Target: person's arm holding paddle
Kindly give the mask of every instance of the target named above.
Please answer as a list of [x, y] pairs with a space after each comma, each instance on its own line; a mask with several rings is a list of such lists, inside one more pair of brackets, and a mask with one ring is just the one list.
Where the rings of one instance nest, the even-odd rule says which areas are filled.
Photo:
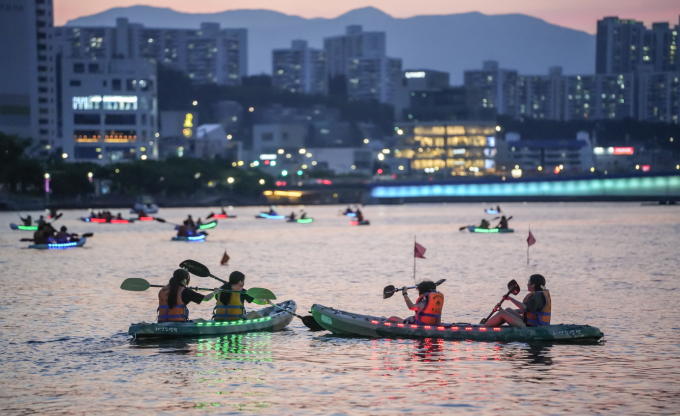
[[409, 310], [420, 312], [425, 309], [426, 303], [421, 301], [421, 302], [414, 304], [410, 299], [407, 292], [408, 288], [403, 286], [402, 290], [404, 299]]
[[504, 300], [506, 300], [511, 301], [514, 305], [518, 307], [520, 311], [520, 313], [523, 313], [527, 311], [527, 305], [513, 298], [509, 295], [505, 295], [507, 296], [504, 296]]

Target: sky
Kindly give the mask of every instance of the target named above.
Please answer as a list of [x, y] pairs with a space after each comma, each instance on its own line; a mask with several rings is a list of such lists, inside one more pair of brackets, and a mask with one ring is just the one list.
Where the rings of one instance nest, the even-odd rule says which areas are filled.
[[377, 8], [397, 18], [405, 18], [418, 15], [451, 14], [475, 11], [490, 15], [520, 13], [543, 19], [550, 23], [591, 33], [596, 33], [596, 21], [605, 16], [617, 16], [621, 18], [640, 20], [650, 27], [652, 22], [669, 22], [674, 26], [678, 25], [678, 18], [680, 14], [680, 0], [476, 0], [472, 2], [468, 0], [344, 0], [340, 2], [320, 0], [174, 0], [54, 0], [55, 25], [60, 26], [75, 18], [95, 14], [116, 7], [126, 7], [136, 5], [144, 5], [169, 8], [185, 13], [210, 13], [241, 9], [266, 9], [307, 18], [321, 17], [326, 18], [333, 18], [354, 9], [370, 6]]

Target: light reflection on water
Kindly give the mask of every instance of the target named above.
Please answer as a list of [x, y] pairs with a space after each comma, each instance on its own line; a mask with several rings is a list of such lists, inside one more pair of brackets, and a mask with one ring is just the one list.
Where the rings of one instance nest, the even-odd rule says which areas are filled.
[[[674, 315], [679, 281], [680, 210], [675, 207], [641, 207], [636, 204], [504, 204], [517, 231], [514, 235], [475, 235], [457, 230], [484, 217], [480, 204], [365, 207], [371, 227], [351, 227], [337, 213], [340, 207], [308, 207], [315, 223], [302, 225], [253, 219], [256, 208], [236, 209], [239, 219], [220, 221], [205, 244], [170, 243], [171, 227], [154, 222], [121, 226], [84, 224], [74, 220], [84, 212], [67, 212], [62, 222], [77, 232], [96, 232], [84, 249], [48, 252], [20, 249], [19, 238], [28, 236], [14, 231], [0, 235], [0, 282], [5, 290], [5, 302], [0, 305], [0, 404], [6, 414], [40, 413], [51, 414], [171, 413], [342, 414], [449, 413], [457, 411], [488, 413], [648, 413], [669, 414], [680, 405], [679, 325]], [[120, 282], [127, 277], [142, 277], [154, 284], [165, 283], [178, 263], [188, 257], [206, 264], [222, 278], [235, 269], [245, 271], [249, 286], [268, 287], [282, 299], [296, 299], [301, 315], [314, 303], [381, 316], [408, 316], [400, 296], [382, 300], [382, 287], [413, 283], [413, 234], [429, 251], [417, 264], [419, 277], [445, 278], [445, 321], [478, 322], [499, 300], [509, 279], [524, 283], [529, 274], [539, 272], [547, 277], [555, 306], [556, 323], [586, 323], [599, 327], [607, 335], [605, 344], [585, 345], [456, 342], [437, 339], [413, 340], [356, 339], [309, 332], [296, 318], [287, 331], [172, 340], [130, 341], [126, 333], [129, 323], [153, 319], [157, 303], [155, 290], [143, 293], [119, 291]], [[161, 217], [176, 223], [189, 211], [196, 219], [211, 210], [162, 210]], [[538, 243], [531, 250], [531, 266], [526, 266], [526, 231], [530, 225]], [[213, 304], [191, 306], [191, 317], [208, 317]], [[232, 258], [230, 267], [217, 266], [224, 248]], [[15, 214], [1, 213], [0, 225], [16, 221]], [[191, 283], [213, 288], [211, 279], [193, 278]]]

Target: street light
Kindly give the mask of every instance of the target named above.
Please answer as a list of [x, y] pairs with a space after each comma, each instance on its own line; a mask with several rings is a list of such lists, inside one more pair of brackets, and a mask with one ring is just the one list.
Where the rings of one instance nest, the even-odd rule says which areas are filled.
[[93, 174], [92, 172], [88, 172], [88, 179], [91, 184], [93, 181]]
[[233, 177], [229, 177], [227, 180], [227, 181], [229, 184], [233, 184], [234, 183], [234, 179]]

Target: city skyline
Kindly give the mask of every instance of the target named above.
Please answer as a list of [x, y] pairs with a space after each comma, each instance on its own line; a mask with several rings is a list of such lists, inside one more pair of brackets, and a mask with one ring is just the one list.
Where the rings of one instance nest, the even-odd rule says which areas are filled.
[[370, 3], [360, 0], [351, 0], [338, 4], [319, 3], [308, 0], [292, 0], [287, 2], [285, 6], [274, 0], [237, 0], [230, 2], [231, 7], [226, 7], [222, 0], [207, 0], [187, 6], [186, 2], [179, 0], [146, 0], [141, 3], [137, 0], [101, 0], [97, 2], [85, 2], [81, 0], [57, 0], [54, 5], [55, 25], [60, 26], [73, 19], [102, 12], [111, 8], [143, 5], [168, 8], [187, 13], [215, 13], [229, 10], [248, 9], [265, 9], [306, 18], [334, 18], [357, 8], [374, 7], [396, 18], [406, 18], [421, 15], [440, 15], [476, 12], [492, 15], [503, 14], [524, 14], [545, 20], [550, 23], [594, 34], [596, 30], [596, 21], [605, 16], [618, 16], [622, 18], [643, 21], [647, 26], [654, 22], [666, 22], [677, 23], [680, 7], [675, 0], [652, 0], [644, 3], [634, 0], [611, 0], [594, 3], [585, 0], [576, 0], [568, 5], [560, 3], [548, 4], [540, 0], [525, 0], [510, 4], [500, 0], [482, 0], [475, 3], [475, 7], [471, 8], [466, 4], [452, 4], [443, 0], [431, 0], [424, 2], [393, 2], [385, 0], [375, 0]]

